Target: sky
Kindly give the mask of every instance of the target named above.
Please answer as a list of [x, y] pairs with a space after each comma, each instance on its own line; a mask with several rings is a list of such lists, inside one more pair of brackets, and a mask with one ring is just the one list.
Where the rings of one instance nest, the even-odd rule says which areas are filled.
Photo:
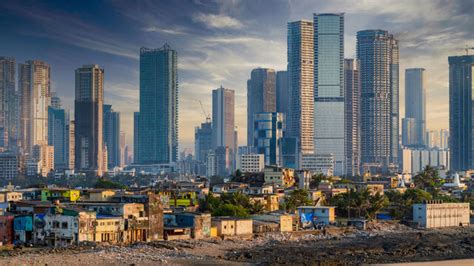
[[399, 40], [400, 50], [400, 119], [404, 114], [404, 72], [406, 68], [421, 67], [426, 68], [427, 82], [427, 128], [436, 130], [448, 127], [448, 56], [465, 54], [464, 47], [474, 45], [474, 3], [470, 0], [461, 1], [425, 0], [372, 0], [355, 1], [334, 0], [328, 1], [306, 0], [212, 0], [169, 0], [163, 1], [139, 0], [103, 0], [59, 1], [1, 0], [0, 5], [0, 56], [14, 57], [18, 63], [33, 59], [42, 60], [51, 65], [52, 77], [52, 89], [61, 97], [64, 107], [73, 111], [74, 95], [74, 69], [86, 64], [100, 64], [105, 70], [105, 102], [121, 113], [122, 130], [126, 133], [128, 145], [133, 146], [133, 113], [139, 109], [139, 47], [158, 48], [167, 43], [178, 52], [179, 110], [179, 134], [180, 150], [193, 147], [195, 127], [206, 119], [198, 101], [202, 101], [206, 113], [211, 113], [211, 91], [221, 86], [235, 90], [236, 116], [240, 144], [246, 144], [246, 83], [253, 68], [262, 67], [285, 70], [287, 59], [286, 42], [287, 22], [312, 18], [312, 13], [345, 13], [345, 58], [355, 58], [356, 31], [368, 29], [385, 29]]

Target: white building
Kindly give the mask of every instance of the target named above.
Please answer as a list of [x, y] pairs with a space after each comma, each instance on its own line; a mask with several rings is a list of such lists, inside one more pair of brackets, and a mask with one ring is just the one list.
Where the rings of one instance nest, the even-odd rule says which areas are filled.
[[246, 173], [246, 172], [251, 173], [255, 173], [262, 172], [265, 166], [265, 158], [264, 154], [240, 154], [237, 161], [237, 169], [240, 169], [241, 172]]
[[413, 221], [418, 224], [419, 227], [428, 228], [438, 228], [442, 227], [463, 226], [468, 226], [470, 223], [470, 210], [469, 203], [442, 203], [439, 201], [429, 201], [426, 203], [413, 205]]
[[301, 157], [299, 170], [306, 170], [310, 171], [314, 174], [321, 173], [327, 176], [333, 176], [334, 168], [334, 156], [331, 154], [302, 154]]
[[445, 149], [439, 149], [435, 148], [431, 149], [418, 148], [420, 149], [412, 148], [403, 148], [403, 173], [415, 175], [424, 169], [427, 165], [438, 168], [443, 168], [449, 171], [449, 150]]

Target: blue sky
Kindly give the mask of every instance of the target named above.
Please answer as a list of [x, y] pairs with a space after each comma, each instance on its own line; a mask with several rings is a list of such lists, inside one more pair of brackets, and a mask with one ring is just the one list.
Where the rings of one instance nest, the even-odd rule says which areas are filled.
[[180, 108], [180, 149], [193, 147], [194, 128], [205, 119], [200, 108], [198, 100], [202, 101], [207, 112], [211, 112], [211, 91], [221, 85], [236, 90], [236, 119], [241, 143], [246, 143], [246, 81], [254, 67], [268, 67], [283, 71], [286, 67], [286, 24], [290, 21], [312, 18], [312, 13], [335, 12], [345, 12], [345, 58], [355, 57], [355, 35], [358, 30], [379, 28], [387, 30], [400, 40], [400, 99], [402, 116], [404, 108], [404, 69], [412, 67], [426, 67], [428, 93], [427, 100], [428, 129], [448, 128], [448, 55], [463, 55], [466, 45], [474, 46], [474, 4], [471, 0], [459, 1], [419, 1], [409, 0], [387, 1], [308, 1], [260, 0], [197, 1], [185, 0], [153, 1], [113, 0], [55, 1], [1, 0], [0, 5], [0, 55], [16, 57], [17, 62], [33, 59], [44, 60], [52, 66], [52, 87], [62, 99], [66, 108], [73, 109], [74, 85], [74, 70], [81, 65], [95, 63], [105, 67], [105, 102], [111, 104], [122, 116], [122, 129], [127, 133], [127, 142], [133, 146], [133, 112], [138, 110], [138, 56], [140, 47], [158, 48], [167, 43], [178, 52]]

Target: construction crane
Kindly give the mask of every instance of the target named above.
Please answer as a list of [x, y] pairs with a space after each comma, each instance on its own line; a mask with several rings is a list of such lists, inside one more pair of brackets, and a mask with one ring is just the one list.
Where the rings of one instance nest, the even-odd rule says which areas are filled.
[[469, 55], [469, 50], [474, 50], [474, 47], [469, 47], [467, 45], [465, 49], [464, 47], [464, 49], [466, 53], [466, 55]]
[[206, 123], [209, 123], [211, 120], [210, 115], [207, 113], [206, 112], [201, 101], [202, 100], [198, 100], [198, 101], [200, 104], [201, 108], [206, 120]]

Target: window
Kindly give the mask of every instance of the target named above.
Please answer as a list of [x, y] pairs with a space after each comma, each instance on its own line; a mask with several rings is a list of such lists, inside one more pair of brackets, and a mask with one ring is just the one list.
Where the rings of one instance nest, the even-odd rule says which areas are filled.
[[61, 229], [67, 229], [68, 227], [68, 223], [67, 222], [63, 222], [61, 227], [63, 228]]

